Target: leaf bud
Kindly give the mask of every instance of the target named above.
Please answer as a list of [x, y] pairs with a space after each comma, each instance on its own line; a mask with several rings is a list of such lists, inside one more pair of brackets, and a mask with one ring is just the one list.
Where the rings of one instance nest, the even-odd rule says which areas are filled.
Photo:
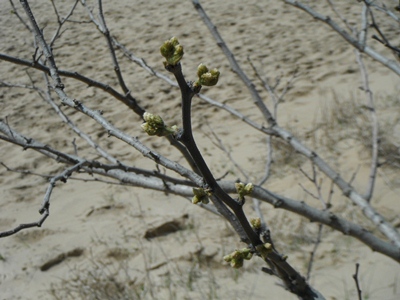
[[197, 73], [198, 77], [200, 78], [201, 76], [209, 71], [207, 67], [203, 64], [202, 63], [198, 66]]
[[202, 188], [193, 188], [193, 192], [194, 196], [193, 195], [192, 202], [193, 204], [197, 204], [197, 203], [201, 202], [204, 204], [208, 204], [209, 202], [208, 193]]
[[153, 136], [155, 135], [160, 136], [165, 136], [167, 135], [176, 133], [178, 130], [177, 126], [175, 125], [171, 127], [167, 127], [164, 123], [163, 119], [160, 116], [151, 114], [151, 113], [146, 112], [143, 114], [143, 118], [146, 122], [142, 124], [141, 127], [148, 135]]
[[173, 37], [169, 40], [165, 41], [161, 47], [160, 48], [160, 52], [162, 56], [166, 58], [166, 62], [164, 62], [165, 66], [170, 65], [174, 66], [178, 64], [182, 58], [184, 54], [183, 48], [179, 43], [178, 39], [175, 37]]
[[213, 86], [217, 84], [219, 77], [220, 73], [217, 69], [213, 69], [208, 72], [202, 74], [199, 78], [199, 83], [200, 85], [209, 86]]
[[261, 227], [261, 219], [259, 218], [254, 218], [250, 219], [251, 226], [255, 229], [260, 229]]

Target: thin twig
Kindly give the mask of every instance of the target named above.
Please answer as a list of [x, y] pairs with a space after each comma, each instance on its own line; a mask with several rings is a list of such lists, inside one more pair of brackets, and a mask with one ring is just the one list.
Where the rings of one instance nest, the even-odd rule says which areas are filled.
[[316, 241], [315, 241], [313, 249], [310, 254], [310, 259], [308, 264], [307, 271], [306, 280], [309, 281], [311, 274], [313, 263], [315, 259], [315, 255], [318, 248], [321, 242], [321, 237], [322, 235], [323, 225], [321, 224], [318, 225], [318, 230], [317, 237]]
[[359, 263], [356, 263], [356, 267], [355, 274], [352, 275], [354, 276], [352, 276], [355, 281], [357, 291], [358, 299], [361, 300], [362, 300], [362, 291], [360, 286], [358, 277], [359, 267], [360, 266]]
[[272, 127], [275, 125], [275, 120], [267, 107], [261, 98], [255, 86], [238, 64], [234, 56], [219, 33], [215, 25], [208, 16], [202, 7], [199, 0], [192, 0], [193, 5], [216, 41], [217, 45], [220, 47], [230, 64], [232, 69], [239, 77], [246, 86], [250, 93], [255, 104], [261, 112], [268, 124]]
[[30, 32], [32, 31], [28, 24], [27, 24], [19, 14], [18, 11], [15, 6], [13, 2], [13, 0], [9, 0], [9, 1], [11, 5], [13, 10], [12, 9], [12, 13], [16, 15], [20, 22], [24, 25], [26, 29]]
[[371, 136], [372, 144], [372, 154], [370, 172], [369, 176], [369, 180], [366, 192], [363, 198], [367, 201], [370, 202], [373, 194], [377, 172], [378, 167], [379, 133], [379, 127], [378, 120], [375, 109], [374, 102], [373, 94], [369, 86], [368, 74], [364, 63], [361, 55], [359, 51], [355, 50], [356, 58], [359, 65], [360, 70], [363, 83], [363, 89], [365, 93], [367, 100], [368, 106], [367, 106], [370, 113], [371, 124], [372, 138]]
[[52, 5], [55, 13], [57, 17], [57, 20], [59, 25], [54, 34], [53, 37], [49, 43], [50, 47], [54, 47], [53, 46], [55, 42], [62, 34], [61, 30], [63, 26], [69, 19], [72, 16], [75, 9], [79, 1], [80, 0], [75, 0], [75, 2], [72, 6], [70, 10], [65, 17], [61, 17], [58, 12], [58, 10], [54, 2], [54, 0], [51, 0]]
[[316, 20], [320, 21], [326, 24], [332, 28], [332, 30], [336, 32], [350, 44], [361, 52], [366, 54], [376, 61], [388, 68], [400, 77], [400, 64], [397, 62], [389, 59], [383, 55], [374, 50], [370, 47], [361, 43], [347, 31], [341, 27], [329, 17], [321, 14], [317, 12], [310, 7], [304, 4], [299, 1], [291, 0], [283, 0], [284, 2], [302, 10], [306, 12]]
[[6, 237], [14, 234], [18, 232], [23, 229], [35, 227], [41, 227], [45, 220], [46, 220], [50, 213], [49, 206], [50, 208], [50, 201], [51, 195], [57, 181], [61, 181], [66, 182], [67, 178], [74, 172], [80, 169], [85, 162], [86, 161], [82, 161], [73, 166], [68, 168], [59, 174], [51, 178], [46, 192], [43, 201], [41, 208], [39, 209], [39, 213], [43, 216], [37, 222], [27, 223], [21, 224], [11, 230], [0, 232], [0, 238]]

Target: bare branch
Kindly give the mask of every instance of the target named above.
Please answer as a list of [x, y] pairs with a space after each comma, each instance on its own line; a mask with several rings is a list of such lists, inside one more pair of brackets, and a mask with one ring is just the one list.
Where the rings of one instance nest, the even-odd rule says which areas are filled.
[[244, 72], [240, 67], [235, 58], [232, 52], [231, 52], [219, 33], [216, 27], [210, 19], [202, 7], [199, 0], [192, 0], [193, 5], [215, 39], [218, 45], [221, 49], [225, 55], [230, 64], [233, 71], [238, 74], [239, 78], [241, 79], [248, 89], [252, 96], [253, 101], [260, 111], [265, 119], [271, 127], [275, 125], [275, 121], [272, 115], [261, 98], [253, 83]]
[[39, 212], [42, 216], [37, 222], [27, 223], [21, 224], [11, 230], [0, 232], [0, 238], [6, 237], [14, 234], [18, 232], [23, 229], [35, 227], [41, 227], [44, 222], [50, 214], [50, 198], [53, 190], [57, 181], [61, 181], [66, 182], [67, 178], [74, 172], [78, 171], [86, 161], [82, 161], [73, 166], [68, 168], [59, 174], [51, 178], [46, 192], [43, 201], [41, 208], [40, 207]]
[[309, 281], [311, 274], [313, 263], [315, 259], [315, 255], [319, 245], [320, 245], [321, 241], [323, 226], [322, 224], [319, 224], [318, 227], [317, 239], [316, 240], [313, 249], [310, 254], [310, 259], [308, 264], [307, 271], [306, 280]]
[[370, 202], [373, 194], [375, 183], [376, 176], [378, 165], [378, 158], [379, 136], [379, 126], [374, 104], [373, 94], [369, 87], [369, 83], [367, 71], [362, 59], [361, 55], [359, 51], [355, 50], [357, 61], [359, 65], [363, 83], [363, 89], [366, 95], [368, 106], [367, 106], [370, 113], [372, 132], [372, 155], [370, 171], [369, 180], [366, 193], [365, 193], [364, 197], [366, 201]]
[[357, 291], [358, 299], [361, 300], [362, 300], [362, 290], [361, 290], [358, 278], [359, 267], [359, 263], [356, 263], [356, 267], [355, 274], [352, 275], [354, 276], [352, 276], [355, 281]]
[[306, 12], [313, 17], [313, 18], [326, 24], [329, 26], [341, 36], [350, 44], [361, 52], [365, 53], [372, 58], [388, 68], [400, 77], [400, 65], [396, 61], [388, 59], [388, 58], [377, 52], [368, 46], [362, 44], [355, 38], [349, 33], [332, 20], [332, 19], [317, 12], [308, 6], [298, 1], [290, 0], [283, 0], [284, 2], [302, 10]]

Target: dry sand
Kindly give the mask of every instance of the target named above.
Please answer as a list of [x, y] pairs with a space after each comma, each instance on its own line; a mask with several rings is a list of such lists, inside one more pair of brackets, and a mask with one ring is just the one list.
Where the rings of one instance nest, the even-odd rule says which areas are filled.
[[[260, 272], [257, 258], [245, 264], [245, 268], [236, 272], [222, 262], [223, 256], [241, 245], [226, 222], [181, 198], [143, 189], [69, 180], [67, 184], [58, 184], [51, 201], [51, 215], [42, 228], [26, 230], [0, 241], [0, 299], [53, 299], [49, 291], [52, 286], [59, 292], [76, 285], [91, 284], [90, 271], [97, 279], [113, 277], [142, 293], [145, 299], [297, 299], [276, 284], [277, 279]], [[360, 77], [353, 50], [336, 35], [301, 12], [278, 1], [230, 1], [204, 1], [203, 5], [246, 72], [257, 82], [247, 57], [257, 66], [261, 75], [272, 80], [279, 75], [286, 82], [297, 67], [300, 75], [279, 109], [278, 120], [302, 138], [327, 116], [335, 94], [342, 103], [352, 99], [363, 99], [363, 94], [359, 91]], [[217, 87], [203, 89], [208, 96], [230, 105], [260, 123], [263, 118], [253, 106], [244, 86], [231, 71], [227, 62], [189, 1], [126, 1], [104, 1], [105, 16], [112, 34], [156, 70], [165, 73], [158, 49], [161, 43], [172, 35], [177, 36], [185, 47], [184, 70], [188, 78], [193, 78], [197, 65], [201, 62], [220, 69], [222, 75]], [[352, 276], [357, 262], [361, 264], [360, 281], [367, 299], [400, 299], [400, 269], [398, 264], [352, 239], [325, 229], [310, 282], [329, 299], [357, 299]], [[210, 130], [205, 121], [209, 122], [231, 152], [234, 159], [246, 169], [251, 180], [257, 180], [263, 172], [265, 147], [263, 136], [227, 113], [197, 100], [194, 105], [194, 127], [204, 155], [217, 177], [231, 171], [227, 179], [244, 178], [223, 153], [209, 140]], [[24, 134], [72, 154], [73, 135], [39, 96], [24, 89], [1, 88], [0, 93], [0, 118], [8, 118], [9, 124]], [[76, 71], [112, 86], [117, 86], [105, 40], [91, 24], [71, 23], [53, 48], [59, 68]], [[7, 230], [20, 223], [38, 219], [38, 210], [47, 184], [43, 178], [12, 173], [0, 168], [0, 230]], [[179, 91], [119, 55], [122, 70], [133, 94], [145, 108], [154, 113], [162, 114], [169, 124], [179, 124]], [[317, 229], [316, 225], [264, 204], [262, 208], [280, 250], [288, 254], [290, 262], [304, 274]], [[184, 163], [167, 143], [160, 144], [159, 139], [146, 137], [139, 129], [140, 119], [103, 92], [65, 78], [66, 91], [70, 96], [82, 100], [87, 106], [103, 110], [105, 116], [114, 124], [167, 156]], [[369, 152], [353, 140], [345, 140], [333, 145], [329, 150], [316, 143], [325, 158], [348, 180], [358, 168], [354, 186], [363, 190], [369, 177]], [[0, 52], [28, 59], [32, 56], [31, 36], [11, 12], [9, 2], [0, 1]], [[295, 199], [313, 201], [298, 184], [312, 188], [296, 166], [305, 159], [282, 155], [265, 187]], [[390, 122], [399, 110], [399, 78], [380, 65], [373, 64], [367, 59], [371, 83], [383, 120]], [[69, 109], [65, 109], [73, 121], [89, 134], [100, 139], [100, 144], [122, 161], [141, 167], [155, 168], [154, 164], [144, 159], [123, 143], [107, 136], [98, 125]], [[379, 173], [373, 205], [394, 222], [400, 211], [398, 171], [384, 167]], [[41, 174], [55, 174], [61, 167], [31, 151], [25, 151], [0, 141], [0, 160], [12, 168], [29, 169]], [[51, 38], [56, 27], [50, 2], [41, 0], [32, 4], [32, 9], [47, 38]], [[16, 83], [31, 84], [24, 68], [0, 60], [1, 80]], [[146, 230], [171, 221], [182, 225], [183, 229], [162, 237], [143, 239]], [[342, 10], [350, 20], [359, 20], [358, 5], [338, 1]], [[348, 218], [360, 219], [357, 208], [342, 204], [334, 207]], [[97, 155], [82, 140], [76, 140], [79, 153], [93, 159]], [[85, 12], [79, 5], [73, 20], [88, 20]], [[39, 86], [43, 83], [39, 72], [26, 70]], [[330, 12], [325, 0], [316, 5], [320, 12]], [[64, 15], [68, 10], [71, 0], [58, 4]], [[315, 147], [314, 139], [308, 138], [305, 143]], [[391, 32], [398, 29], [385, 24], [384, 28]], [[344, 201], [337, 191], [338, 204]], [[265, 90], [260, 94], [270, 101]], [[250, 216], [254, 215], [249, 204], [248, 211]], [[391, 54], [378, 46], [387, 56]]]

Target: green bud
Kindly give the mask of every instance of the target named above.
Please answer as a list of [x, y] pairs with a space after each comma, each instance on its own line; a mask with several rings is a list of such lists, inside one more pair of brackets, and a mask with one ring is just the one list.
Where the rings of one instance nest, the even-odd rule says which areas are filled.
[[249, 184], [244, 185], [244, 183], [240, 182], [239, 183], [235, 183], [235, 187], [239, 195], [239, 199], [240, 201], [244, 201], [244, 197], [247, 195], [250, 195], [252, 192], [254, 187], [252, 183], [247, 183]]
[[258, 252], [264, 259], [268, 257], [269, 253], [271, 253], [273, 250], [273, 248], [271, 244], [270, 243], [266, 243], [257, 246], [256, 249]]
[[175, 37], [173, 37], [169, 40], [170, 42], [173, 46], [178, 46], [179, 44], [179, 42], [177, 38]]
[[166, 58], [166, 62], [164, 62], [165, 66], [170, 65], [174, 66], [178, 64], [182, 58], [184, 53], [183, 48], [179, 43], [178, 39], [175, 37], [173, 37], [169, 40], [165, 41], [163, 45], [160, 48], [160, 52], [162, 56]]
[[208, 199], [209, 194], [202, 188], [193, 188], [194, 197], [192, 198], [192, 202], [193, 204], [197, 204], [197, 203], [201, 202], [204, 204], [208, 204], [209, 202], [209, 197]]
[[264, 243], [266, 244], [263, 244], [263, 246], [266, 250], [271, 251], [272, 249], [272, 244], [268, 243]]
[[235, 185], [236, 190], [238, 194], [239, 194], [243, 193], [245, 185], [241, 182], [236, 182]]
[[223, 257], [224, 261], [231, 263], [229, 264], [234, 268], [239, 268], [243, 266], [243, 262], [244, 260], [248, 260], [252, 258], [253, 254], [249, 248], [242, 248], [244, 249], [236, 250], [230, 254]]
[[230, 263], [231, 267], [238, 269], [242, 267], [243, 267], [243, 259], [232, 259]]
[[209, 71], [207, 67], [203, 64], [202, 63], [198, 66], [197, 73], [198, 77], [200, 78], [201, 76]]
[[256, 229], [260, 229], [261, 227], [261, 219], [259, 218], [252, 218], [251, 220], [250, 218], [250, 223], [253, 228]]
[[236, 259], [235, 260], [242, 258], [240, 257], [242, 256], [240, 251], [239, 250], [235, 250], [232, 254], [231, 252], [232, 259]]
[[223, 257], [223, 259], [224, 261], [229, 262], [232, 260], [232, 256], [230, 254]]
[[170, 41], [166, 41], [160, 48], [161, 55], [166, 58], [173, 56], [175, 51], [175, 47]]
[[253, 253], [250, 252], [245, 256], [244, 257], [245, 260], [249, 260], [253, 257]]
[[176, 133], [178, 130], [177, 126], [175, 125], [171, 127], [167, 127], [164, 123], [164, 122], [160, 116], [151, 114], [151, 113], [146, 112], [143, 114], [143, 118], [146, 122], [142, 124], [141, 127], [148, 135], [153, 136], [155, 135], [160, 136], [165, 136], [167, 135]]
[[164, 123], [161, 117], [160, 116], [151, 114], [151, 113], [146, 112], [143, 114], [143, 118], [146, 122], [150, 123], [155, 126], [164, 126]]
[[217, 84], [219, 77], [220, 73], [217, 69], [213, 69], [203, 74], [199, 77], [199, 84], [205, 86], [213, 86]]
[[250, 249], [248, 248], [244, 248], [240, 250], [239, 250], [241, 254], [241, 257], [246, 260], [250, 260], [251, 259], [253, 255]]
[[244, 191], [246, 195], [251, 195], [253, 191], [254, 187], [255, 186], [251, 183], [249, 183], [244, 187]]

